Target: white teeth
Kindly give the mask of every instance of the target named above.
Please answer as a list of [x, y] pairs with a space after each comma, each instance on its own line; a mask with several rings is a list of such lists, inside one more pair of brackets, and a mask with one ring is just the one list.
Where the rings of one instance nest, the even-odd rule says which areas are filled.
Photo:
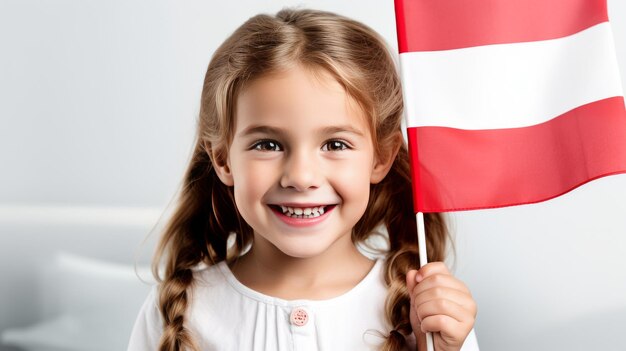
[[303, 208], [291, 207], [280, 205], [282, 212], [286, 215], [293, 218], [313, 218], [317, 217], [321, 215], [325, 212], [324, 210], [325, 206]]

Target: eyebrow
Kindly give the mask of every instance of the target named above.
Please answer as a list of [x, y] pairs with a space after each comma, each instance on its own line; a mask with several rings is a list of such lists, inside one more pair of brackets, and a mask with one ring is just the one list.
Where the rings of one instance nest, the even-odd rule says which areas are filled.
[[[276, 127], [272, 127], [263, 125], [252, 125], [237, 134], [242, 137], [254, 134], [264, 134], [283, 135], [287, 134], [284, 129]], [[317, 132], [320, 134], [331, 134], [343, 132], [354, 134], [358, 136], [364, 136], [363, 132], [349, 125], [343, 125], [339, 126], [331, 126], [322, 128]]]

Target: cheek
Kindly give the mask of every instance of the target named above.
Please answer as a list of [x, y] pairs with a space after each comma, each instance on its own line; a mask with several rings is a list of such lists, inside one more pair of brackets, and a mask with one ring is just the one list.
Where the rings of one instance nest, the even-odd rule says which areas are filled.
[[336, 183], [336, 188], [339, 192], [343, 202], [347, 205], [351, 212], [362, 214], [365, 210], [369, 201], [370, 185], [368, 181], [365, 181], [364, 177], [356, 178], [358, 177], [352, 177], [349, 181], [345, 181], [339, 184]]
[[276, 167], [269, 167], [253, 162], [239, 162], [231, 164], [234, 183], [235, 200], [239, 209], [242, 214], [251, 210], [242, 207], [251, 205], [261, 200], [273, 184], [275, 176], [272, 171]]
[[351, 163], [353, 164], [339, 167], [334, 170], [334, 187], [345, 202], [350, 202], [350, 206], [356, 210], [354, 211], [364, 212], [369, 198], [371, 168], [369, 159], [363, 159], [359, 164]]

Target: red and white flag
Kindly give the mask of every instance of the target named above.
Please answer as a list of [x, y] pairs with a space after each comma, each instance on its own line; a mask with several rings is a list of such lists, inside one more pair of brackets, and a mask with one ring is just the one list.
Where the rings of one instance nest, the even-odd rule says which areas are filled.
[[626, 111], [605, 0], [395, 0], [396, 18], [416, 212], [441, 212], [509, 206], [543, 201], [563, 194], [593, 179], [626, 171]]

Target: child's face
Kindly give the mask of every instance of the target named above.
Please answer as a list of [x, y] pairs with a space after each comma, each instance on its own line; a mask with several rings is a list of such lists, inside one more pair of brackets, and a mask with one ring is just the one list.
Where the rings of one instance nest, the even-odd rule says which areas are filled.
[[230, 148], [226, 167], [218, 167], [218, 173], [225, 184], [234, 186], [235, 201], [240, 214], [255, 231], [255, 245], [261, 244], [275, 247], [288, 256], [304, 258], [323, 254], [339, 243], [344, 247], [353, 227], [363, 214], [368, 202], [370, 182], [379, 182], [386, 173], [386, 167], [376, 161], [370, 132], [364, 114], [332, 77], [322, 71], [315, 75], [302, 68], [294, 68], [287, 72], [262, 78], [252, 83], [240, 94], [237, 101], [234, 137]]

